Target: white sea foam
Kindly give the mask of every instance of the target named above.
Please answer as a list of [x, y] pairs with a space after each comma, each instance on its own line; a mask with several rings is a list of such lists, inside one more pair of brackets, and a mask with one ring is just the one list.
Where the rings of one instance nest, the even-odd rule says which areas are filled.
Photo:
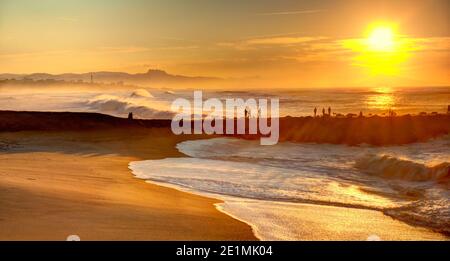
[[[264, 239], [297, 239], [301, 238], [297, 231], [289, 225], [299, 223], [298, 214], [300, 203], [311, 203], [330, 206], [343, 206], [364, 209], [376, 209], [396, 218], [412, 223], [428, 226], [447, 233], [446, 228], [449, 224], [449, 184], [444, 173], [448, 168], [450, 157], [448, 150], [450, 138], [446, 137], [431, 142], [389, 147], [351, 147], [343, 145], [282, 143], [270, 147], [260, 146], [257, 142], [227, 138], [187, 141], [178, 144], [177, 149], [189, 157], [141, 161], [129, 163], [135, 177], [176, 187], [176, 188], [225, 200], [218, 208], [252, 225], [257, 235]], [[400, 179], [385, 178], [386, 173], [401, 172]], [[372, 174], [381, 171], [380, 175]], [[415, 173], [409, 175], [410, 170]]]
[[160, 102], [154, 100], [152, 95], [147, 91], [143, 89], [137, 89], [128, 97], [126, 97], [108, 94], [104, 94], [93, 97], [86, 102], [86, 106], [91, 110], [95, 111], [99, 111], [103, 113], [107, 113], [118, 116], [126, 116], [130, 111], [139, 118], [163, 118], [163, 119], [172, 117], [174, 113], [168, 110], [164, 110]]

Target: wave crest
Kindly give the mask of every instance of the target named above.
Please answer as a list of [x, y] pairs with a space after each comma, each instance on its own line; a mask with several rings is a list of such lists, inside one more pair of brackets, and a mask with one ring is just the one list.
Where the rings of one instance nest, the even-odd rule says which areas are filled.
[[137, 89], [131, 93], [130, 97], [135, 98], [152, 98], [154, 97], [151, 93], [144, 89]]
[[412, 181], [428, 181], [432, 180], [441, 181], [450, 179], [450, 162], [445, 162], [432, 166], [428, 166], [424, 164], [388, 155], [367, 155], [355, 161], [355, 167], [360, 170], [368, 174], [388, 178]]
[[139, 118], [155, 119], [169, 119], [173, 117], [174, 113], [166, 110], [161, 110], [151, 107], [159, 105], [154, 101], [148, 101], [144, 100], [125, 97], [121, 97], [113, 95], [99, 95], [87, 101], [86, 105], [92, 110], [116, 115], [121, 117], [126, 116], [130, 111]]

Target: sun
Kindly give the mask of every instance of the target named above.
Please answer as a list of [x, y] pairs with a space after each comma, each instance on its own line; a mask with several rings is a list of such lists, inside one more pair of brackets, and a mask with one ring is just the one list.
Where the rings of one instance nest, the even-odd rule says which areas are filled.
[[395, 43], [394, 37], [394, 33], [392, 28], [387, 26], [378, 26], [380, 27], [375, 27], [370, 33], [367, 39], [367, 46], [368, 50], [372, 51], [381, 52], [389, 52], [394, 51]]
[[[360, 67], [367, 68], [370, 77], [376, 77], [378, 82], [381, 79], [387, 79], [399, 75], [403, 69], [403, 65], [410, 56], [410, 50], [414, 49], [414, 44], [410, 42], [404, 35], [397, 33], [398, 29], [399, 29], [398, 24], [391, 22], [378, 22], [370, 24], [365, 31], [362, 38], [344, 40], [342, 43], [344, 47], [348, 48], [354, 51], [356, 55], [351, 59], [353, 60], [352, 65]], [[384, 85], [388, 85], [388, 83], [381, 83]]]

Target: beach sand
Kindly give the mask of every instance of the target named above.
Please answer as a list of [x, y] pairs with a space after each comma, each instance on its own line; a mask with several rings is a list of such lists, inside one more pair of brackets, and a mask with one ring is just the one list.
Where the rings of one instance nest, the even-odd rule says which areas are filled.
[[64, 240], [71, 234], [77, 235], [83, 240], [255, 240], [249, 226], [216, 210], [213, 204], [219, 201], [182, 192], [172, 189], [146, 183], [133, 177], [128, 167], [129, 161], [139, 160], [144, 156], [148, 158], [157, 158], [178, 155], [174, 147], [178, 138], [156, 129], [145, 138], [132, 139], [136, 134], [125, 132], [44, 133], [0, 133], [0, 140], [14, 143], [11, 148], [0, 150], [0, 240]]
[[[218, 211], [213, 204], [219, 201], [148, 183], [133, 177], [127, 165], [130, 161], [182, 156], [175, 148], [176, 144], [187, 137], [173, 136], [168, 128], [153, 128], [142, 130], [129, 129], [125, 130], [37, 132], [6, 132], [0, 133], [0, 228], [0, 240], [64, 240], [70, 235], [77, 235], [83, 240], [256, 240], [250, 226]], [[305, 217], [303, 227], [296, 227], [295, 231], [304, 231], [304, 240], [366, 240], [364, 232], [379, 233], [382, 239], [397, 240], [446, 239], [442, 235], [423, 228], [417, 228], [398, 221], [375, 211], [303, 204], [297, 214]]]

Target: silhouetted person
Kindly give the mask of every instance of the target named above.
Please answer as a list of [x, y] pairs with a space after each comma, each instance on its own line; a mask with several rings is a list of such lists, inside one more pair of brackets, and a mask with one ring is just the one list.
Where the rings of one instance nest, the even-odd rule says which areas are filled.
[[325, 116], [325, 108], [322, 109], [323, 116]]
[[316, 117], [317, 111], [317, 107], [315, 107], [314, 110], [314, 117]]
[[392, 117], [396, 116], [396, 113], [391, 109], [389, 109], [389, 116]]
[[329, 107], [328, 110], [328, 115], [331, 116], [331, 107]]
[[128, 120], [133, 120], [133, 114], [134, 113], [130, 112], [128, 114]]

